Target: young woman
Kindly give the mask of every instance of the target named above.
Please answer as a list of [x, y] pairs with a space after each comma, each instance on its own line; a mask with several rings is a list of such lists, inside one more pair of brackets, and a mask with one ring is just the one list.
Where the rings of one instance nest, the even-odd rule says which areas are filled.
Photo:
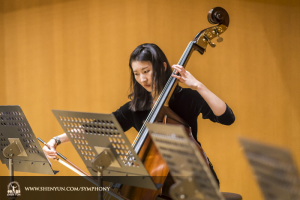
[[[206, 119], [226, 125], [234, 123], [235, 117], [231, 109], [218, 97], [213, 93], [181, 66], [177, 65], [170, 66], [166, 57], [162, 50], [155, 44], [141, 44], [131, 53], [129, 64], [131, 71], [131, 94], [128, 96], [131, 101], [128, 102], [113, 113], [124, 131], [129, 130], [133, 126], [138, 132], [143, 124], [156, 100], [172, 73], [172, 68], [176, 70], [178, 73], [172, 76], [176, 78], [181, 82], [185, 84], [188, 88], [182, 88], [177, 86], [169, 102], [169, 107], [191, 127], [193, 136], [197, 141], [197, 119], [200, 113], [202, 113], [202, 118]], [[50, 151], [46, 146], [43, 149], [46, 155], [50, 158], [56, 158], [57, 154], [55, 150], [58, 144], [70, 141], [65, 133], [52, 139], [47, 143], [51, 147]], [[218, 183], [219, 182], [211, 165], [210, 167]]]

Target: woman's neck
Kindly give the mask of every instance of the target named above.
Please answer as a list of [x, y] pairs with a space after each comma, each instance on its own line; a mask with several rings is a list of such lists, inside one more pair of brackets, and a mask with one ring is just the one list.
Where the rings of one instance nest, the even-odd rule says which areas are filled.
[[151, 107], [152, 109], [155, 104], [159, 96], [160, 95], [154, 95], [156, 94], [152, 92], [152, 102]]

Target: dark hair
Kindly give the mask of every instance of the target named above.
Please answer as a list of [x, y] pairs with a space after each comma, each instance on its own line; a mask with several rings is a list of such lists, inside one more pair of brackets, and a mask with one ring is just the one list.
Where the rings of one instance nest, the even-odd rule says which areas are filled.
[[[129, 62], [129, 66], [131, 70], [131, 74], [130, 93], [128, 96], [131, 100], [130, 105], [130, 109], [133, 111], [149, 110], [153, 101], [153, 98], [150, 92], [143, 88], [136, 80], [133, 71], [132, 66], [132, 62], [137, 61], [150, 61], [153, 68], [153, 72], [152, 89], [154, 85], [155, 91], [155, 96], [159, 95], [166, 83], [172, 72], [172, 69], [165, 55], [161, 49], [157, 45], [149, 43], [145, 43], [138, 46], [131, 54]], [[168, 65], [165, 71], [164, 62]]]

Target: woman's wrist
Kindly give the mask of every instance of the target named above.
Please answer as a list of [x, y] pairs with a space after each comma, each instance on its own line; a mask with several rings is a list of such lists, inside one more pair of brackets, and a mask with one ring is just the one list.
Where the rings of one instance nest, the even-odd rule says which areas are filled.
[[205, 84], [202, 84], [202, 83], [198, 81], [198, 83], [196, 85], [196, 89], [200, 94], [207, 88], [203, 85]]
[[56, 136], [51, 139], [54, 139], [57, 146], [61, 144], [61, 141], [59, 137], [57, 136]]
[[57, 146], [56, 140], [53, 138], [51, 138], [48, 143], [48, 145], [53, 146], [56, 148]]

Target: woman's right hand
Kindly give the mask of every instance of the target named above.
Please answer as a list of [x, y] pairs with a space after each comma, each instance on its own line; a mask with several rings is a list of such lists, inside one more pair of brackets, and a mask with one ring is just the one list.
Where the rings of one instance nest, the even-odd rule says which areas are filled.
[[50, 148], [50, 149], [46, 146], [43, 147], [43, 150], [46, 155], [49, 159], [53, 159], [56, 160], [57, 156], [56, 148], [57, 146], [56, 141], [53, 139], [52, 139], [47, 143]]

